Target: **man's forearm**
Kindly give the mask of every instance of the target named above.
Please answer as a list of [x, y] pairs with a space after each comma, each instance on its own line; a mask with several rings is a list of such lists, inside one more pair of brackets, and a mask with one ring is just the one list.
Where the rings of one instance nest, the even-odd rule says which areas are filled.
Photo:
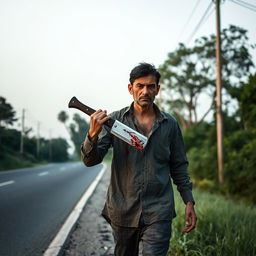
[[84, 142], [81, 146], [81, 156], [83, 161], [85, 165], [89, 167], [101, 163], [102, 159], [103, 158], [100, 158], [98, 153], [97, 150], [97, 141], [94, 142], [90, 140], [90, 139], [87, 134]]
[[108, 150], [112, 143], [112, 139], [110, 134], [104, 126], [102, 130], [95, 141], [91, 140], [88, 136], [88, 134], [86, 135], [85, 140], [81, 147], [81, 151], [82, 159], [86, 166], [92, 166], [101, 163]]

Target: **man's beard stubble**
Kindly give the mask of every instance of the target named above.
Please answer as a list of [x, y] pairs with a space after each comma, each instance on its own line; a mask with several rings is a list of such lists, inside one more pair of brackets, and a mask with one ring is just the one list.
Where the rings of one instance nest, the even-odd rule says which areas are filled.
[[[142, 107], [145, 107], [153, 104], [153, 100], [150, 96], [146, 95], [139, 97], [136, 102], [138, 102], [136, 103]], [[145, 100], [147, 101], [144, 101]]]

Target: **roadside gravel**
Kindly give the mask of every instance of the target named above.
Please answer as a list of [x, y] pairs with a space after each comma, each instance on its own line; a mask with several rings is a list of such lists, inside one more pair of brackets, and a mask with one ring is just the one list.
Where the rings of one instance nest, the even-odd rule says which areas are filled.
[[109, 165], [101, 180], [95, 190], [85, 207], [68, 242], [65, 247], [62, 255], [65, 256], [114, 256], [114, 243], [111, 228], [110, 226], [101, 215], [101, 211], [104, 205], [108, 186], [110, 177], [110, 169]]

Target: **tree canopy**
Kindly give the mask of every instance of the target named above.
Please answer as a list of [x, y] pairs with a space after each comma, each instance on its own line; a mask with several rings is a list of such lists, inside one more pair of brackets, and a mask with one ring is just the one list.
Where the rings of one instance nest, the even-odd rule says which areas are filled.
[[15, 117], [15, 115], [16, 113], [11, 105], [11, 104], [8, 103], [5, 98], [0, 96], [0, 127], [2, 126], [2, 122], [3, 123], [11, 125], [17, 120]]
[[73, 117], [73, 122], [68, 125], [66, 123], [69, 117], [67, 113], [65, 111], [61, 111], [58, 115], [58, 120], [63, 123], [66, 127], [70, 135], [72, 141], [75, 147], [76, 154], [79, 156], [80, 154], [80, 150], [81, 144], [83, 143], [86, 134], [89, 129], [89, 125], [87, 121], [78, 114], [74, 114]]
[[[166, 110], [171, 112], [177, 117], [184, 128], [199, 124], [214, 106], [215, 96], [216, 63], [215, 58], [215, 43], [216, 39], [215, 35], [211, 35], [196, 40], [194, 46], [190, 48], [181, 43], [174, 52], [170, 52], [166, 60], [159, 68], [162, 75], [161, 81], [163, 90], [163, 97], [162, 101]], [[241, 79], [248, 77], [250, 71], [253, 66], [252, 58], [250, 54], [247, 33], [245, 29], [232, 25], [227, 28], [223, 29], [221, 33], [222, 45], [222, 73], [223, 87], [230, 97], [234, 98], [232, 89], [238, 87]], [[199, 119], [198, 111], [199, 101], [204, 94], [210, 98], [210, 102]]]

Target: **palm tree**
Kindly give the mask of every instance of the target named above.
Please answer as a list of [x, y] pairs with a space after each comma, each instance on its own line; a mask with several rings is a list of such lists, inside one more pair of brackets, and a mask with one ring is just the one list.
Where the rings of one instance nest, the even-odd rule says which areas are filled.
[[69, 117], [65, 111], [61, 111], [58, 115], [58, 120], [63, 123], [68, 132], [69, 132], [69, 130], [66, 124], [66, 120], [67, 121]]

